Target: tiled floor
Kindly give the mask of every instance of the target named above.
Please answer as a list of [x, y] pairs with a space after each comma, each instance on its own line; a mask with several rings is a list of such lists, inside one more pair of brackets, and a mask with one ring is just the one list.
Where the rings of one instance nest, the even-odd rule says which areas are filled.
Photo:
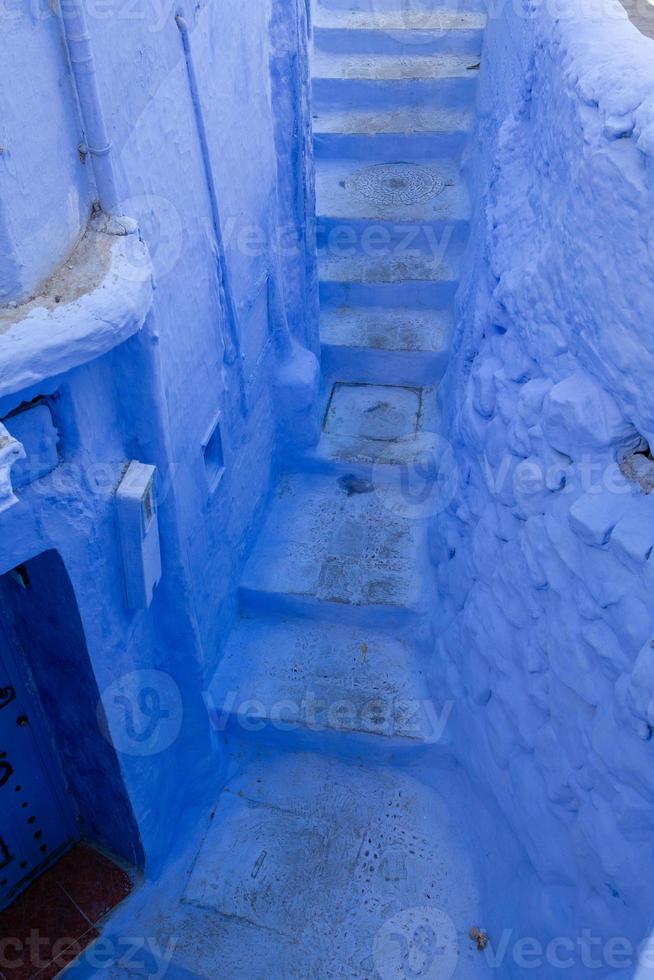
[[51, 980], [86, 948], [99, 934], [96, 927], [102, 918], [128, 895], [132, 888], [130, 877], [110, 860], [86, 844], [79, 844], [21, 894], [12, 905], [0, 913], [0, 980]]

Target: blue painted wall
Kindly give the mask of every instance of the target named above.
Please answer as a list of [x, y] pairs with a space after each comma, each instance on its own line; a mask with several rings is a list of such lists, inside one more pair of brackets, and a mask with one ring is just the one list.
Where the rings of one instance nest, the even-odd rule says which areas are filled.
[[[231, 0], [204, 3], [86, 5], [96, 61], [101, 102], [110, 132], [123, 212], [137, 219], [154, 264], [154, 301], [143, 330], [113, 351], [79, 368], [0, 399], [0, 417], [18, 439], [29, 433], [30, 413], [11, 414], [37, 397], [41, 421], [34, 415], [31, 454], [16, 475], [19, 502], [0, 516], [0, 574], [49, 550], [59, 554], [72, 583], [92, 672], [106, 705], [124, 784], [149, 869], [155, 871], [202, 790], [202, 772], [216, 787], [220, 782], [220, 758], [209, 759], [208, 719], [201, 695], [234, 612], [234, 588], [281, 453], [312, 437], [313, 356], [302, 345], [317, 349], [316, 309], [307, 106], [307, 12], [304, 2], [247, 5]], [[0, 159], [0, 237], [10, 248], [0, 284], [4, 297], [15, 302], [34, 292], [82, 235], [95, 193], [89, 158], [78, 155], [81, 130], [59, 21], [45, 2], [36, 14], [17, 7], [2, 45], [13, 69], [3, 90], [2, 155]], [[130, 612], [125, 607], [113, 495], [130, 458], [157, 465], [163, 577], [150, 610]], [[130, 744], [119, 694], [142, 677], [145, 687], [157, 686], [170, 717], [170, 742]], [[222, 225], [224, 255], [242, 356], [231, 362], [225, 351], [230, 322], [216, 272], [217, 245], [198, 127], [198, 107], [204, 121]], [[186, 16], [199, 87], [199, 107], [193, 104], [176, 13]], [[52, 469], [53, 438], [38, 447], [43, 404], [48, 405], [56, 430], [56, 467]], [[225, 465], [222, 476], [203, 452], [209, 433], [217, 433]], [[289, 226], [294, 248], [279, 248], [278, 229]], [[150, 719], [135, 703], [134, 725], [143, 733]], [[120, 830], [108, 809], [104, 843]], [[133, 277], [149, 275], [135, 253]], [[29, 82], [17, 65], [30, 63]]]
[[[518, 850], [528, 856], [546, 885], [523, 912], [531, 932], [577, 936], [585, 925], [640, 941], [648, 927], [654, 802], [652, 771], [652, 505], [636, 475], [651, 462], [643, 451], [654, 439], [651, 249], [653, 74], [650, 46], [618, 13], [612, 33], [568, 0], [567, 17], [525, 4], [498, 5], [491, 13], [481, 77], [478, 128], [467, 165], [476, 199], [477, 224], [450, 371], [441, 389], [446, 430], [456, 449], [460, 485], [450, 509], [435, 522], [432, 548], [437, 576], [433, 681], [457, 698], [463, 762], [513, 821]], [[154, 301], [144, 330], [99, 359], [0, 399], [0, 420], [23, 441], [29, 414], [12, 414], [35, 398], [47, 405], [57, 432], [55, 468], [52, 441], [38, 448], [39, 422], [16, 488], [20, 502], [0, 515], [0, 574], [51, 550], [61, 556], [73, 588], [91, 672], [106, 706], [128, 807], [119, 818], [135, 828], [149, 869], [155, 873], [206, 783], [220, 785], [222, 758], [211, 755], [203, 692], [234, 614], [234, 589], [279, 459], [312, 438], [313, 358], [317, 345], [312, 176], [308, 150], [307, 4], [302, 0], [182, 2], [200, 88], [193, 101], [174, 7], [154, 1], [137, 5], [117, 2], [89, 9], [101, 100], [110, 132], [123, 210], [137, 219], [154, 263]], [[3, 42], [9, 65], [1, 98], [0, 213], [0, 296], [15, 303], [35, 291], [81, 236], [95, 195], [88, 157], [78, 154], [81, 131], [59, 23], [47, 3], [15, 8]], [[130, 458], [157, 465], [163, 576], [150, 610], [130, 612], [125, 607], [113, 495]], [[154, 689], [167, 716], [162, 740], [132, 740], [123, 696]], [[223, 249], [242, 357], [229, 357], [230, 320], [219, 285], [207, 161], [213, 175], [223, 234]], [[207, 465], [202, 447], [219, 426], [223, 476]], [[122, 824], [112, 819], [92, 833], [111, 845]], [[209, 159], [203, 158], [197, 110], [205, 122]], [[130, 719], [145, 734], [152, 716], [145, 710]], [[27, 60], [33, 68], [27, 81], [17, 67]], [[499, 901], [492, 927], [504, 925]], [[134, 276], [150, 275], [135, 258]]]
[[78, 149], [81, 139], [79, 116], [59, 22], [45, 4], [9, 5], [3, 12], [3, 74], [7, 81], [0, 94], [0, 200], [0, 246], [3, 258], [0, 276], [0, 303], [26, 298], [47, 277], [76, 244], [86, 220], [92, 199], [92, 188]]
[[[439, 584], [435, 675], [458, 697], [461, 751], [467, 767], [495, 795], [514, 827], [516, 852], [526, 851], [545, 887], [533, 890], [525, 919], [545, 936], [579, 937], [585, 927], [605, 938], [621, 936], [637, 945], [651, 925], [654, 814], [652, 682], [654, 498], [646, 492], [651, 464], [645, 451], [654, 438], [651, 389], [654, 287], [652, 283], [652, 44], [632, 27], [617, 2], [596, 14], [572, 1], [564, 5], [497, 5], [491, 10], [482, 65], [478, 126], [467, 164], [476, 198], [476, 230], [450, 370], [441, 391], [445, 422], [458, 462], [458, 492], [433, 529]], [[499, 900], [495, 905], [493, 930], [516, 922]]]

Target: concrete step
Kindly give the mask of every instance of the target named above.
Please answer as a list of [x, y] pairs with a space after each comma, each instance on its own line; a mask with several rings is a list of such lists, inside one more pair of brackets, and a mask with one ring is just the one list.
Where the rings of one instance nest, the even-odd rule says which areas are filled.
[[418, 387], [396, 384], [381, 384], [327, 379], [326, 398], [321, 437], [316, 447], [306, 453], [305, 460], [326, 471], [340, 464], [340, 471], [345, 478], [354, 475], [362, 480], [360, 490], [367, 490], [366, 481], [373, 489], [383, 484], [396, 486], [407, 497], [396, 503], [415, 516], [420, 516], [420, 510], [409, 506], [413, 489], [407, 481], [419, 474], [420, 484], [419, 497], [434, 504], [442, 486], [438, 485], [440, 463], [447, 465], [449, 461], [442, 456], [449, 446], [438, 434], [440, 419], [435, 387]]
[[242, 618], [229, 638], [220, 665], [209, 686], [207, 699], [213, 729], [241, 739], [270, 745], [321, 749], [348, 756], [363, 754], [369, 760], [391, 758], [393, 753], [430, 746], [443, 750], [449, 743], [441, 724], [441, 707], [431, 701], [418, 656], [399, 636], [378, 630], [332, 624], [327, 631], [324, 625], [293, 619]]
[[384, 107], [404, 105], [432, 107], [436, 105], [447, 105], [449, 109], [470, 105], [475, 93], [478, 74], [475, 56], [455, 54], [421, 56], [373, 55], [348, 55], [319, 52], [314, 58], [312, 87], [313, 103], [318, 110], [322, 107], [373, 107], [378, 110]]
[[377, 0], [373, 0], [375, 10], [354, 10], [317, 6], [314, 17], [314, 41], [316, 50], [341, 54], [370, 53], [424, 56], [435, 54], [458, 53], [480, 56], [486, 19], [484, 12], [472, 9], [480, 0], [472, 0], [466, 10], [456, 10], [456, 0], [443, 0], [436, 9], [433, 4], [426, 10], [411, 11], [377, 8]]
[[356, 308], [345, 307], [322, 309], [320, 328], [323, 372], [327, 377], [371, 382], [388, 377], [400, 384], [435, 384], [441, 379], [446, 367], [449, 353], [449, 341], [453, 325], [451, 312], [447, 310]]
[[446, 764], [433, 768], [429, 777], [392, 768], [355, 764], [309, 752], [290, 752], [248, 760], [220, 794], [190, 865], [192, 869], [182, 893], [165, 903], [158, 888], [148, 899], [148, 921], [139, 920], [139, 934], [156, 937], [164, 950], [171, 935], [179, 936], [175, 959], [206, 977], [335, 980], [417, 975], [474, 980], [490, 977], [493, 971], [469, 935], [471, 925], [484, 921], [479, 876], [483, 868], [475, 820], [478, 809], [456, 767]]
[[407, 255], [400, 252], [379, 256], [364, 254], [360, 251], [350, 254], [324, 249], [319, 250], [319, 282], [320, 300], [323, 307], [363, 306], [443, 308], [453, 301], [458, 286], [462, 247], [452, 243], [444, 236], [442, 240], [444, 255], [435, 254]]
[[359, 625], [393, 626], [413, 619], [422, 607], [424, 586], [428, 578], [428, 558], [426, 552], [426, 520], [414, 508], [406, 508], [401, 490], [380, 480], [364, 485], [351, 484], [339, 474], [300, 473], [285, 477], [276, 489], [265, 525], [242, 577], [240, 593], [244, 611], [278, 615], [307, 616]]
[[481, 13], [486, 9], [482, 0], [451, 0], [387, 0], [316, 0], [315, 9], [319, 14], [333, 12], [357, 12], [371, 16], [375, 16], [380, 13], [389, 13], [402, 17], [412, 23], [425, 16], [431, 16], [435, 10], [439, 11], [446, 9], [461, 13], [476, 11]]
[[340, 250], [321, 249], [318, 254], [319, 279], [321, 283], [349, 284], [392, 285], [414, 282], [436, 283], [445, 282], [457, 283], [461, 253], [451, 245], [444, 256], [427, 254], [409, 255], [396, 251], [386, 255], [365, 254], [361, 252], [344, 253]]
[[341, 81], [364, 80], [381, 82], [404, 81], [429, 81], [438, 79], [459, 77], [476, 80], [479, 60], [465, 53], [451, 53], [439, 55], [404, 54], [359, 54], [322, 52], [318, 51], [314, 56], [312, 64], [313, 82], [333, 80]]
[[442, 250], [444, 243], [443, 231], [448, 230], [447, 241], [467, 241], [471, 209], [469, 197], [457, 160], [417, 160], [410, 162], [376, 162], [363, 166], [352, 160], [318, 160], [316, 168], [316, 185], [319, 246], [331, 251], [338, 249], [370, 250], [376, 255], [407, 253], [411, 255]]
[[314, 149], [317, 159], [354, 159], [364, 161], [388, 162], [400, 160], [447, 158], [458, 159], [472, 128], [472, 117], [467, 110], [442, 107], [417, 108], [411, 106], [384, 110], [351, 108], [341, 109], [325, 108], [313, 112]]
[[431, 32], [435, 31], [484, 30], [487, 18], [483, 10], [460, 9], [452, 9], [433, 3], [426, 3], [419, 8], [412, 4], [405, 9], [402, 4], [378, 4], [376, 0], [372, 0], [364, 9], [352, 9], [354, 5], [330, 8], [321, 4], [316, 6], [314, 16], [314, 28], [339, 28], [354, 31], [376, 30], [381, 32], [424, 31]]

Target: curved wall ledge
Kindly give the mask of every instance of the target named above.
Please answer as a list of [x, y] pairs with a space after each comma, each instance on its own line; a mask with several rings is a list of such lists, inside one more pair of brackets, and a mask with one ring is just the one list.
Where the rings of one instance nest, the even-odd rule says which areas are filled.
[[0, 397], [18, 392], [47, 378], [66, 372], [106, 353], [140, 330], [150, 309], [154, 290], [152, 265], [147, 247], [140, 239], [136, 223], [130, 218], [117, 218], [99, 214], [93, 218], [75, 250], [47, 282], [40, 293], [25, 303], [0, 309]]

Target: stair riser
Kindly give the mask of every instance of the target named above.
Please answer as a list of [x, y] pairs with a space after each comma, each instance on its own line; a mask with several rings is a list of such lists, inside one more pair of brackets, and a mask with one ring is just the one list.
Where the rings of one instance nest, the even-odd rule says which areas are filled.
[[416, 108], [431, 109], [442, 106], [451, 109], [463, 109], [471, 105], [476, 91], [477, 71], [471, 71], [468, 76], [462, 77], [410, 80], [392, 80], [337, 78], [320, 78], [312, 80], [314, 105], [318, 112], [322, 107], [335, 108], [388, 109], [409, 106]]
[[403, 12], [407, 19], [411, 17], [418, 18], [423, 14], [433, 15], [434, 11], [443, 9], [454, 10], [462, 14], [472, 11], [483, 11], [487, 8], [482, 0], [393, 0], [392, 0], [319, 0], [316, 6], [317, 10], [359, 12], [365, 13], [374, 16], [383, 13], [392, 13]]
[[441, 741], [435, 744], [426, 744], [418, 740], [324, 728], [317, 730], [291, 723], [283, 725], [290, 730], [284, 731], [278, 722], [248, 719], [244, 720], [235, 715], [220, 716], [217, 724], [222, 730], [222, 737], [233, 743], [242, 743], [244, 747], [258, 747], [276, 750], [304, 752], [315, 752], [335, 758], [375, 765], [400, 765], [405, 768], [415, 764], [428, 762], [435, 766], [448, 766], [453, 764], [454, 758], [452, 746], [445, 733]]
[[394, 351], [334, 346], [326, 344], [321, 346], [323, 376], [341, 381], [376, 383], [380, 377], [391, 377], [395, 384], [419, 387], [437, 384], [444, 375], [448, 361], [449, 351], [434, 353], [418, 351]]
[[377, 162], [394, 161], [401, 159], [422, 159], [459, 158], [469, 135], [466, 130], [441, 133], [378, 134], [374, 135], [355, 133], [314, 134], [314, 150], [316, 159], [340, 159], [373, 160]]
[[479, 61], [483, 40], [483, 31], [478, 28], [434, 31], [406, 31], [358, 30], [317, 27], [314, 32], [315, 49], [340, 54], [391, 54], [413, 56], [465, 53], [471, 55]]
[[466, 244], [469, 234], [469, 220], [453, 219], [439, 221], [406, 223], [378, 221], [365, 219], [318, 218], [317, 233], [318, 247], [326, 253], [347, 254], [348, 250], [381, 258], [417, 255], [421, 256], [439, 254], [449, 245]]
[[458, 287], [458, 279], [436, 282], [409, 281], [394, 283], [360, 283], [320, 282], [320, 303], [326, 307], [341, 307], [345, 306], [364, 307], [384, 306], [390, 308], [400, 308], [411, 307], [419, 309], [436, 309], [443, 308], [453, 301]]
[[[289, 471], [301, 471], [324, 476], [354, 477], [366, 481], [374, 482], [377, 487], [386, 486], [393, 487], [397, 485], [397, 475], [396, 468], [392, 466], [374, 464], [357, 460], [346, 460], [323, 455], [317, 449], [301, 456], [290, 456], [288, 462]], [[417, 618], [408, 623], [413, 637], [419, 624]], [[374, 628], [376, 624], [367, 622], [363, 624], [368, 628]]]
[[324, 601], [312, 596], [303, 596], [286, 593], [264, 592], [259, 590], [241, 586], [239, 590], [240, 607], [243, 614], [256, 615], [276, 616], [332, 622], [355, 627], [359, 626], [377, 629], [394, 629], [399, 626], [406, 627], [418, 626], [424, 614], [419, 610], [404, 606], [379, 605], [375, 606], [350, 604]]

